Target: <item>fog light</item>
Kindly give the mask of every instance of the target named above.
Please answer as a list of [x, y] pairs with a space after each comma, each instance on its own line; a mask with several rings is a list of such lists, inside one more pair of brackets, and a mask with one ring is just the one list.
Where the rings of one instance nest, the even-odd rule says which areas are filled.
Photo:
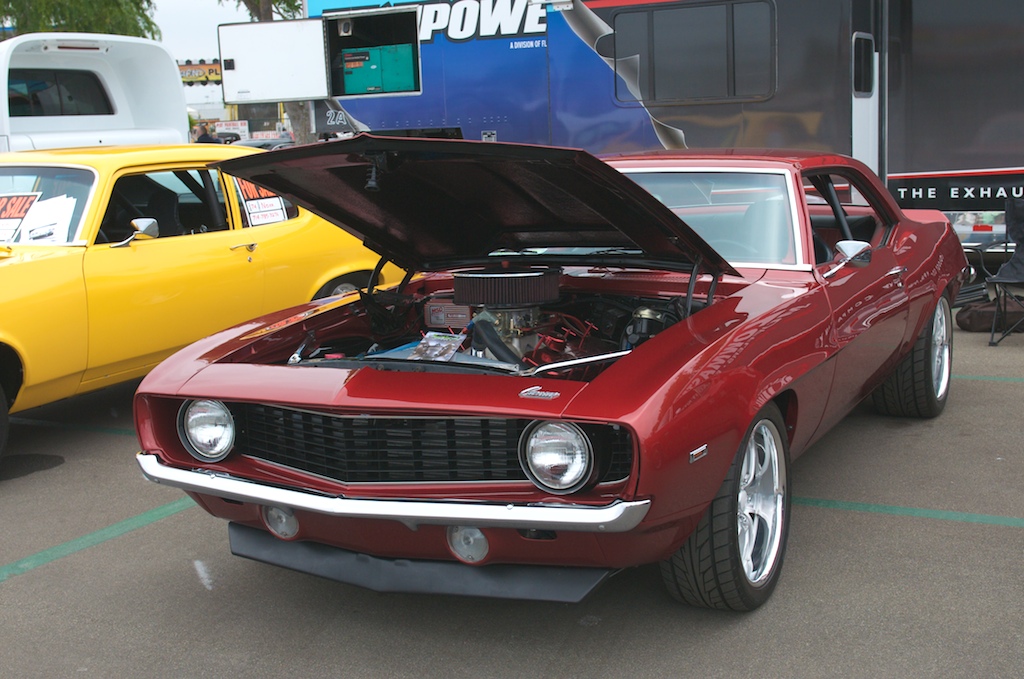
[[263, 521], [268, 530], [277, 537], [284, 540], [291, 540], [298, 534], [299, 528], [299, 524], [297, 519], [291, 509], [271, 506], [263, 506], [261, 512]]
[[489, 550], [488, 540], [481, 530], [475, 527], [451, 526], [447, 529], [447, 539], [450, 550], [460, 560], [466, 563], [472, 564], [481, 562], [487, 555]]

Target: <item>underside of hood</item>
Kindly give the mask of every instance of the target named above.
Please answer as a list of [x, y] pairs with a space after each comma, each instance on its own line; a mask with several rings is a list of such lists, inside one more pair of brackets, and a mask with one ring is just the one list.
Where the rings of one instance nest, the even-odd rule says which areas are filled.
[[572, 248], [581, 254], [600, 250], [603, 262], [620, 255], [625, 262], [641, 260], [689, 270], [699, 261], [701, 269], [714, 274], [734, 272], [731, 266], [672, 211], [623, 174], [584, 151], [536, 146], [466, 141], [380, 137], [363, 134], [347, 140], [301, 146], [224, 161], [216, 165], [223, 171], [263, 186], [326, 219], [361, 239], [368, 247], [406, 269], [428, 271], [479, 262], [497, 252], [534, 254], [552, 248]]

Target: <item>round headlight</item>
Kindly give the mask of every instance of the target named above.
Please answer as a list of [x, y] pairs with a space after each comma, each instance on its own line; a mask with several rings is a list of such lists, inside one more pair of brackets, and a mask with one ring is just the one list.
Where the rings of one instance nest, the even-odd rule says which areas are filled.
[[525, 472], [534, 483], [543, 490], [557, 494], [569, 494], [579, 490], [590, 482], [595, 466], [591, 442], [582, 430], [572, 423], [554, 422], [541, 422], [532, 426], [525, 431], [520, 442], [520, 462]]
[[222, 402], [211, 400], [188, 401], [182, 406], [179, 417], [179, 427], [182, 440], [186, 448], [193, 457], [204, 462], [217, 462], [225, 458], [231, 450], [234, 442], [235, 428], [231, 413]]

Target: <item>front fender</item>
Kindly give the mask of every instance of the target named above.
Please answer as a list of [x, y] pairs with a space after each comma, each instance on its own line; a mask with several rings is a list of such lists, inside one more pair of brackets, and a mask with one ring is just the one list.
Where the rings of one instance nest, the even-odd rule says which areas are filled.
[[645, 523], [656, 525], [681, 520], [711, 501], [721, 484], [751, 422], [764, 406], [784, 392], [797, 392], [801, 410], [791, 423], [790, 439], [808, 441], [819, 423], [827, 398], [830, 377], [827, 370], [819, 370], [834, 353], [828, 302], [818, 285], [783, 291], [767, 283], [757, 292], [723, 300], [681, 322], [636, 349], [630, 357], [609, 368], [578, 395], [567, 410], [568, 417], [599, 413], [611, 421], [624, 421], [635, 430], [639, 447], [637, 496], [656, 498]]
[[17, 394], [8, 393], [6, 397], [15, 399], [10, 412], [15, 412], [71, 396], [76, 392], [87, 363], [88, 308], [81, 264], [86, 248], [77, 246], [17, 246], [15, 257], [4, 260], [0, 268], [0, 342], [10, 348], [6, 355], [18, 357], [23, 381]]

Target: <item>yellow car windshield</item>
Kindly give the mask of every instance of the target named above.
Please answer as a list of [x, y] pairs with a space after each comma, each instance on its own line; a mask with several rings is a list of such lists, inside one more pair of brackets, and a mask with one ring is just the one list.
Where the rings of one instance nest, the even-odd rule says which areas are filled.
[[49, 167], [10, 167], [0, 167], [0, 243], [38, 244], [51, 245], [70, 244], [77, 240], [86, 203], [95, 180], [92, 171], [79, 168]]

